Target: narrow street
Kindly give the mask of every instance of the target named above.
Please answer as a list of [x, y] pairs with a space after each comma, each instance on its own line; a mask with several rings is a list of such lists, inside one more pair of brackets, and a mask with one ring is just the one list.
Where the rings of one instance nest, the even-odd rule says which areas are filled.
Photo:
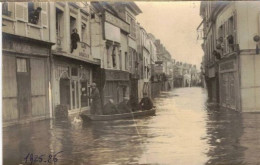
[[[162, 93], [159, 97], [155, 99], [155, 104], [157, 108], [156, 116], [150, 117], [143, 119], [111, 121], [107, 122], [96, 122], [84, 124], [70, 122], [72, 121], [57, 122], [49, 120], [35, 122], [28, 124], [3, 128], [3, 157], [5, 165], [11, 165], [26, 164], [24, 159], [29, 152], [37, 155], [61, 153], [57, 155], [57, 164], [99, 165], [104, 164], [110, 165], [123, 164], [174, 164], [191, 165], [214, 164], [258, 164], [260, 155], [260, 114], [253, 114], [247, 113], [241, 114], [234, 111], [219, 108], [213, 105], [207, 105], [207, 99], [206, 90], [201, 88], [179, 88], [171, 91]], [[27, 164], [31, 164], [29, 160]]]

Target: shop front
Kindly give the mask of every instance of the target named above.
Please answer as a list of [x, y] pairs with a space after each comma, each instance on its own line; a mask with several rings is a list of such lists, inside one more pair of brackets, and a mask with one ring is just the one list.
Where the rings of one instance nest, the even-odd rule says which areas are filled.
[[50, 51], [51, 43], [47, 42], [19, 36], [8, 34], [3, 33], [3, 53], [2, 57], [3, 61], [3, 69], [2, 67], [3, 75], [3, 111], [2, 109], [3, 117], [3, 125], [6, 125], [20, 123], [48, 118], [50, 118], [49, 99], [49, 83], [50, 79], [49, 74], [49, 63]]
[[219, 66], [219, 79], [220, 99], [220, 105], [224, 107], [237, 110], [239, 106], [238, 105], [238, 98], [239, 94], [238, 85], [238, 77], [237, 68], [236, 59], [230, 59], [228, 60], [220, 63]]
[[104, 104], [106, 104], [107, 103], [109, 99], [113, 99], [116, 104], [121, 103], [119, 102], [123, 101], [123, 97], [128, 97], [130, 96], [129, 92], [130, 88], [129, 73], [125, 71], [115, 70], [105, 70], [105, 75], [106, 79], [104, 87]]
[[70, 114], [80, 111], [89, 110], [90, 105], [90, 101], [88, 97], [91, 91], [90, 86], [93, 82], [92, 75], [93, 69], [100, 65], [98, 65], [74, 59], [55, 56], [53, 59], [53, 65], [52, 63], [53, 73], [52, 86], [53, 90], [52, 95], [53, 93], [53, 106], [54, 110], [58, 105], [65, 105], [68, 109]]

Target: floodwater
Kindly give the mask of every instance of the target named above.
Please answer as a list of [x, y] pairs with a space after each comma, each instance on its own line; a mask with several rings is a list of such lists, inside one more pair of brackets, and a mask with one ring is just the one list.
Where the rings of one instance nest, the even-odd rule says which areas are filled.
[[[260, 114], [253, 114], [249, 113], [243, 114], [230, 110], [224, 109], [208, 103], [205, 89], [199, 88], [179, 88], [169, 92], [165, 92], [155, 99], [155, 104], [157, 108], [156, 116], [149, 117], [141, 119], [131, 119], [115, 121], [103, 122], [84, 123], [69, 121], [58, 122], [51, 120], [41, 121], [23, 125], [3, 128], [3, 153], [4, 165], [33, 164], [85, 165], [121, 165], [130, 164], [197, 165], [207, 164], [208, 165], [227, 165], [260, 164]], [[31, 162], [30, 156], [26, 158], [27, 154], [35, 156], [43, 155], [42, 162]], [[55, 160], [48, 158], [53, 158], [56, 153]]]

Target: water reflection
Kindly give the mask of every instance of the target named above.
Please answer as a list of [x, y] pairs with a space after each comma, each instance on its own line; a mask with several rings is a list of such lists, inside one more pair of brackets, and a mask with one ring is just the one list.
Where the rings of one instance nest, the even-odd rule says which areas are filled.
[[243, 153], [245, 149], [240, 143], [240, 139], [243, 133], [243, 127], [241, 115], [240, 113], [230, 110], [223, 109], [216, 106], [212, 106], [208, 105], [208, 113], [207, 130], [207, 139], [210, 147], [207, 153], [210, 159], [208, 160], [206, 164], [237, 164], [235, 165], [243, 164]]
[[242, 114], [215, 106], [207, 103], [206, 91], [200, 88], [184, 88], [162, 93], [160, 97], [155, 100], [155, 104], [157, 108], [157, 115], [141, 119], [86, 123], [77, 125], [73, 124], [70, 120], [64, 121], [57, 121], [49, 120], [36, 122], [29, 124], [11, 127], [3, 129], [3, 156], [5, 165], [12, 165], [25, 164], [23, 159], [28, 153], [41, 154], [54, 154], [60, 151], [64, 151], [58, 157], [58, 162], [54, 164], [66, 165], [79, 164], [97, 165], [102, 164], [110, 165], [114, 164], [118, 165], [123, 164], [177, 164], [198, 165], [205, 164], [209, 165], [222, 164], [255, 164], [260, 163], [258, 159], [260, 155], [260, 114]]

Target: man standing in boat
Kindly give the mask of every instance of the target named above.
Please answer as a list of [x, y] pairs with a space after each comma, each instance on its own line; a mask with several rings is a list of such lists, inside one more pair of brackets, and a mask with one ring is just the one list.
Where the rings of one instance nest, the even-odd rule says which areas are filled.
[[147, 93], [144, 93], [144, 97], [142, 98], [140, 102], [140, 106], [142, 110], [149, 110], [153, 108], [153, 103], [150, 97], [149, 98]]
[[96, 87], [96, 83], [93, 83], [91, 86], [92, 89], [91, 96], [88, 97], [92, 99], [91, 107], [90, 108], [90, 112], [91, 114], [102, 115], [101, 104], [100, 94], [98, 88]]

